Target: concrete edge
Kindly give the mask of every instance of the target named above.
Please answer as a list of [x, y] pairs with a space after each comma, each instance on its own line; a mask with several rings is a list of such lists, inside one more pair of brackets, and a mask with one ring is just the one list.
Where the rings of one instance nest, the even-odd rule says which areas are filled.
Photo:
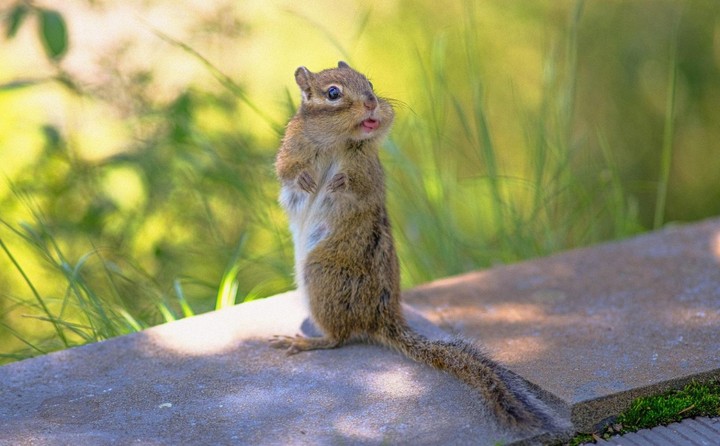
[[690, 374], [683, 377], [639, 388], [609, 396], [576, 404], [571, 409], [571, 420], [578, 432], [594, 432], [599, 431], [609, 424], [622, 412], [629, 408], [632, 402], [638, 398], [659, 395], [668, 391], [680, 389], [694, 381], [706, 383], [720, 378], [720, 369]]

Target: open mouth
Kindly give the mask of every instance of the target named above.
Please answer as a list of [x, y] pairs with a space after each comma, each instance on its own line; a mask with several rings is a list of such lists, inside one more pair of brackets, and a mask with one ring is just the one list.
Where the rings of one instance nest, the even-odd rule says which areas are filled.
[[372, 119], [367, 119], [363, 121], [362, 120], [361, 126], [364, 132], [371, 132], [377, 129], [380, 125], [379, 121]]

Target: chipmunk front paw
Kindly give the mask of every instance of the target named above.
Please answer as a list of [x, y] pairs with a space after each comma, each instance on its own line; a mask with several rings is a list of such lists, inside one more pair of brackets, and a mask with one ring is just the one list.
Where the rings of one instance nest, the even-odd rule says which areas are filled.
[[338, 173], [332, 177], [330, 181], [327, 186], [330, 192], [335, 192], [341, 190], [347, 189], [348, 178], [345, 173]]
[[303, 171], [299, 176], [297, 180], [298, 186], [304, 191], [311, 194], [316, 191], [317, 185], [315, 181], [308, 171]]

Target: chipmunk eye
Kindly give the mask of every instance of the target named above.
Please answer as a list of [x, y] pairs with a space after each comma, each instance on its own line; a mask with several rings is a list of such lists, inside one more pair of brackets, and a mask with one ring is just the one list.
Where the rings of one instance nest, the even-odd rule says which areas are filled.
[[326, 95], [328, 96], [326, 97], [332, 101], [335, 101], [341, 97], [341, 92], [339, 88], [335, 86], [331, 86], [327, 91]]

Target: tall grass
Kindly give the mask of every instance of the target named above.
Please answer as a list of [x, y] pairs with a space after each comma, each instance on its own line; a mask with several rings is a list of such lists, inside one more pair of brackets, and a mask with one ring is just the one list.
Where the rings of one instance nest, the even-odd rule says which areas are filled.
[[[577, 32], [585, 3], [577, 2], [569, 17], [565, 40], [558, 45], [564, 52], [550, 51], [543, 70], [546, 74], [538, 111], [519, 110], [517, 116], [524, 131], [526, 145], [520, 149], [524, 165], [513, 164], [502, 154], [520, 150], [499, 145], [494, 137], [485, 98], [493, 92], [484, 90], [475, 30], [480, 26], [472, 20], [478, 15], [468, 9], [463, 38], [465, 59], [458, 77], [469, 79], [468, 86], [460, 86], [449, 79], [447, 73], [458, 72], [459, 66], [448, 66], [447, 45], [444, 37], [437, 38], [427, 59], [418, 54], [419, 78], [427, 95], [426, 114], [421, 117], [413, 115], [409, 124], [399, 124], [388, 146], [386, 161], [391, 167], [389, 182], [392, 217], [398, 224], [396, 229], [406, 286], [479, 267], [531, 258], [570, 248], [628, 236], [640, 231], [637, 208], [623, 186], [620, 172], [601, 130], [597, 134], [597, 144], [603, 148], [604, 159], [593, 160], [589, 155], [591, 145], [573, 135], [576, 75]], [[453, 120], [457, 130], [451, 134]]]
[[[179, 277], [173, 281], [171, 290], [167, 290], [130, 259], [108, 259], [97, 247], [73, 259], [52, 232], [51, 226], [30, 201], [26, 199], [26, 206], [32, 211], [33, 221], [14, 225], [0, 217], [0, 254], [4, 255], [25, 286], [26, 295], [21, 288], [14, 293], [2, 292], [5, 303], [2, 308], [3, 315], [16, 314], [27, 321], [15, 327], [0, 319], [0, 326], [23, 345], [10, 351], [0, 351], [0, 363], [27, 358], [61, 349], [87, 344], [138, 331], [153, 325], [195, 315], [195, 311], [185, 296], [186, 285], [197, 285], [197, 280]], [[247, 253], [243, 238], [237, 247], [235, 256], [231, 259], [217, 286], [216, 310], [231, 306], [237, 303], [271, 295], [288, 287], [290, 278], [284, 281], [269, 280], [256, 284], [246, 293], [240, 292], [241, 273], [249, 264], [258, 261], [258, 256]], [[41, 292], [39, 284], [46, 281], [62, 284], [62, 289]], [[16, 255], [11, 246], [15, 247], [20, 256]], [[16, 192], [20, 201], [25, 197]], [[138, 300], [144, 303], [137, 307]]]
[[[56, 182], [73, 181], [61, 191], [75, 197], [87, 193], [101, 223], [88, 219], [65, 219], [46, 201], [25, 200], [26, 194], [43, 195], [42, 187], [33, 180], [13, 192], [14, 201], [22, 201], [31, 218], [24, 224], [0, 216], [0, 253], [12, 268], [2, 273], [19, 278], [24, 288], [0, 292], [6, 300], [1, 307], [4, 332], [19, 340], [22, 346], [0, 353], [0, 361], [10, 361], [128, 333], [156, 324], [278, 293], [292, 287], [292, 248], [286, 223], [275, 200], [277, 185], [271, 169], [275, 146], [262, 146], [252, 135], [235, 133], [214, 134], [198, 126], [200, 110], [211, 109], [232, 119], [242, 119], [232, 101], [240, 101], [257, 112], [256, 102], [242, 88], [194, 49], [159, 32], [159, 36], [201, 62], [226, 90], [221, 95], [187, 90], [169, 105], [139, 112], [138, 123], [159, 122], [134, 152], [115, 157], [100, 166], [65, 162], [66, 175]], [[407, 67], [426, 96], [410, 109], [398, 101], [399, 118], [382, 155], [387, 171], [389, 207], [401, 261], [404, 287], [494, 264], [512, 262], [604, 240], [626, 237], [641, 230], [637, 205], [622, 180], [622, 172], [603, 128], [593, 128], [593, 135], [575, 134], [578, 32], [585, 2], [579, 1], [570, 13], [563, 39], [552, 44], [544, 60], [542, 92], [537, 109], [518, 108], [516, 118], [524, 146], [507, 148], [496, 135], [497, 122], [486, 105], [494, 92], [485, 86], [474, 3], [468, 0], [459, 38], [450, 45], [446, 36], [425, 35], [432, 42], [430, 54], [420, 51]], [[148, 197], [141, 209], [126, 213], [107, 208], [96, 183], [103, 170], [120, 166], [135, 169], [146, 179]], [[668, 181], [673, 125], [673, 102], [669, 102], [656, 210], [661, 216]], [[161, 240], [135, 259], [129, 246], [143, 246], [148, 233]], [[47, 193], [61, 195], [63, 206], [76, 203], [52, 189]], [[56, 142], [51, 151], [55, 155], [69, 149]], [[147, 222], [154, 222], [162, 229], [149, 232]], [[269, 126], [279, 132], [279, 124], [267, 118]], [[598, 146], [601, 157], [593, 156], [590, 147]], [[452, 51], [463, 53], [462, 58], [450, 57]], [[288, 114], [294, 105], [287, 99]], [[674, 89], [674, 73], [668, 87]]]
[[660, 169], [657, 189], [655, 210], [653, 223], [653, 227], [657, 229], [664, 223], [665, 211], [671, 166], [673, 148], [676, 92], [677, 84], [677, 43], [680, 20], [681, 15], [679, 13], [673, 28], [668, 69], [668, 80], [664, 121]]
[[111, 295], [99, 295], [95, 290], [97, 284], [87, 281], [82, 272], [95, 257], [101, 257], [98, 252], [87, 253], [74, 262], [68, 259], [58, 242], [38, 218], [39, 225], [22, 224], [17, 228], [0, 218], [0, 223], [26, 247], [31, 250], [33, 256], [41, 260], [48, 272], [66, 285], [61, 297], [42, 294], [19, 259], [13, 254], [4, 240], [0, 238], [0, 248], [10, 261], [16, 272], [21, 276], [31, 295], [31, 299], [5, 294], [15, 304], [5, 309], [6, 313], [20, 307], [25, 313], [23, 317], [31, 319], [38, 323], [46, 323], [53, 329], [44, 337], [40, 337], [35, 334], [24, 334], [4, 323], [1, 324], [27, 347], [10, 353], [0, 352], [0, 359], [20, 359], [36, 354], [74, 346], [109, 338], [141, 329], [143, 325], [119, 305], [120, 300], [113, 282], [123, 278], [120, 274], [109, 269], [108, 265], [101, 261], [111, 290], [116, 291]]

